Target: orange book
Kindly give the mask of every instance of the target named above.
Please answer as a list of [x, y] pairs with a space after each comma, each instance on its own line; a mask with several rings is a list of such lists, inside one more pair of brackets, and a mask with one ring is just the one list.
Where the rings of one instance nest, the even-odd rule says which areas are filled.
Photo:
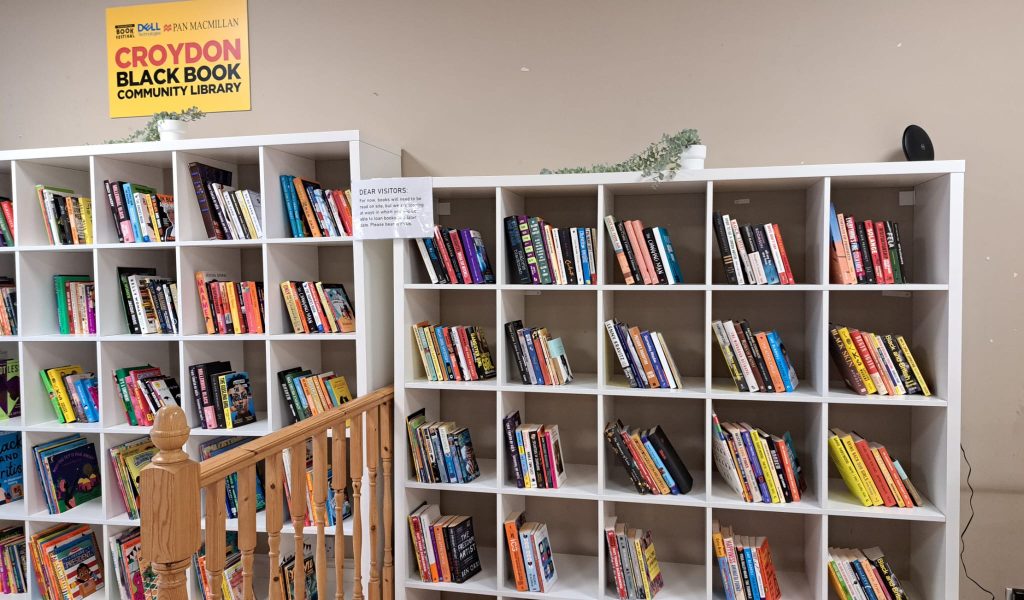
[[545, 344], [542, 343], [538, 332], [535, 328], [531, 333], [532, 342], [537, 355], [538, 362], [542, 372], [543, 380], [544, 385], [554, 385], [555, 381], [551, 372], [548, 366], [547, 354], [545, 351]]
[[854, 444], [871, 477], [871, 478], [881, 497], [884, 506], [889, 507], [896, 506], [896, 502], [880, 469], [872, 454], [867, 441], [856, 433], [852, 433]]
[[196, 285], [202, 311], [204, 316], [205, 326], [207, 334], [212, 334], [216, 333], [213, 315], [211, 310], [211, 306], [204, 272], [200, 271], [195, 273]]
[[886, 448], [882, 445], [872, 443], [870, 447], [877, 449], [889, 474], [903, 501], [905, 507], [912, 507], [916, 505], [905, 486], [888, 453]]
[[660, 385], [652, 363], [645, 349], [639, 328], [635, 326], [628, 330], [637, 355], [641, 362], [641, 366], [651, 388], [658, 388]]
[[239, 299], [237, 282], [231, 281], [226, 284], [228, 308], [231, 316], [233, 329], [235, 334], [245, 333], [245, 328], [241, 318], [241, 313], [238, 301]]
[[637, 220], [625, 221], [629, 234], [630, 242], [633, 247], [636, 259], [641, 268], [644, 283], [650, 285], [658, 284], [658, 280], [653, 266], [653, 262], [648, 249], [643, 233], [643, 226], [641, 221]]
[[305, 186], [305, 181], [298, 177], [294, 177], [293, 183], [300, 205], [311, 233], [312, 237], [323, 237], [310, 199], [307, 194]]
[[324, 328], [324, 333], [331, 333], [331, 329], [324, 310], [324, 306], [321, 304], [317, 290], [313, 282], [302, 282], [301, 286], [311, 310], [319, 316], [320, 321]]
[[509, 556], [512, 566], [516, 590], [522, 592], [528, 591], [528, 587], [520, 542], [519, 530], [523, 522], [523, 513], [521, 511], [510, 513], [506, 518], [504, 524], [507, 545]]
[[755, 546], [754, 550], [758, 555], [758, 562], [761, 567], [763, 580], [768, 600], [781, 600], [782, 596], [780, 587], [778, 583], [777, 573], [773, 563], [771, 551], [766, 538], [759, 537], [755, 539]]
[[454, 517], [447, 516], [441, 518], [432, 525], [433, 535], [437, 550], [437, 557], [439, 581], [452, 582], [450, 567], [447, 557], [447, 553], [444, 541], [444, 528], [448, 521], [452, 520]]
[[264, 333], [264, 327], [261, 312], [262, 312], [259, 300], [255, 282], [249, 282], [248, 288], [249, 306], [252, 306], [253, 322], [255, 329], [250, 330], [254, 333]]
[[785, 392], [785, 387], [776, 363], [774, 357], [771, 347], [764, 332], [759, 332], [754, 335], [763, 359], [766, 365], [776, 393], [780, 393]]

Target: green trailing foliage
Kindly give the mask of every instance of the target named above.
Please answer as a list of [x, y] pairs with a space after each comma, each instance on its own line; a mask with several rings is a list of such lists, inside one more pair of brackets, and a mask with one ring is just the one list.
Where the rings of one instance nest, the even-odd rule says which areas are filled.
[[149, 121], [141, 128], [124, 138], [104, 141], [108, 144], [153, 141], [159, 141], [160, 137], [159, 132], [159, 123], [164, 120], [177, 120], [185, 122], [191, 122], [196, 121], [206, 116], [198, 107], [194, 106], [179, 112], [161, 112], [155, 113]]
[[661, 139], [648, 145], [645, 149], [621, 162], [613, 164], [595, 164], [588, 167], [573, 167], [554, 170], [544, 169], [540, 174], [566, 174], [628, 172], [640, 172], [644, 178], [650, 178], [657, 181], [672, 179], [680, 168], [681, 154], [689, 146], [702, 144], [697, 129], [685, 129], [673, 135], [663, 134]]

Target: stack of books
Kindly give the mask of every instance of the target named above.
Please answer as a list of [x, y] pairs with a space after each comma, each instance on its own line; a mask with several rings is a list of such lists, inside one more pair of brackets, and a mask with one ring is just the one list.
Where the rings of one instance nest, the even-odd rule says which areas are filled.
[[411, 454], [415, 468], [416, 480], [423, 483], [467, 483], [478, 478], [480, 473], [469, 429], [464, 427], [458, 427], [453, 421], [427, 421], [425, 410], [421, 408], [407, 417], [407, 427]]
[[24, 497], [23, 467], [22, 456], [22, 443], [19, 431], [0, 434], [0, 505], [16, 502]]
[[900, 335], [881, 335], [830, 324], [830, 353], [834, 363], [849, 388], [860, 395], [874, 394], [889, 395], [920, 394], [930, 396], [931, 392], [906, 340]]
[[523, 424], [518, 410], [507, 414], [503, 420], [506, 456], [509, 477], [513, 480], [518, 488], [559, 488], [565, 484], [566, 476], [558, 425]]
[[667, 230], [662, 227], [644, 227], [641, 221], [637, 220], [616, 222], [613, 215], [607, 215], [604, 220], [610, 241], [626, 284], [631, 285], [683, 284], [683, 277]]
[[475, 326], [455, 326], [435, 325], [425, 321], [412, 325], [412, 330], [428, 381], [474, 381], [495, 377], [496, 369], [482, 328]]
[[796, 283], [783, 242], [781, 230], [778, 224], [740, 225], [728, 215], [713, 212], [713, 226], [718, 248], [728, 282], [735, 285], [791, 285]]
[[[305, 484], [303, 492], [306, 496], [306, 509], [304, 526], [312, 526], [314, 522], [314, 488], [313, 461], [311, 447], [311, 443], [307, 442], [305, 455], [306, 459]], [[329, 527], [336, 526], [336, 502], [332, 487], [333, 477], [333, 468], [328, 464], [327, 475], [326, 516], [325, 526]], [[281, 451], [284, 468], [283, 481], [286, 502], [286, 506], [290, 507], [292, 494], [291, 483], [291, 448], [286, 448]], [[343, 495], [342, 518], [345, 519], [351, 516], [351, 502], [348, 488], [345, 488]]]
[[16, 358], [6, 359], [0, 358], [0, 421], [21, 416], [20, 389], [20, 361]]
[[439, 582], [464, 583], [482, 570], [474, 533], [472, 516], [452, 515], [442, 516], [437, 505], [424, 502], [411, 512], [408, 518], [410, 533], [416, 555], [418, 571], [423, 582]]
[[155, 600], [156, 590], [156, 574], [150, 567], [143, 568], [141, 556], [141, 529], [136, 527], [127, 530], [109, 539], [114, 570], [121, 593], [121, 598], [128, 598], [142, 600]]
[[[285, 600], [294, 600], [295, 596], [295, 589], [297, 562], [295, 554], [288, 554], [281, 562], [280, 566], [282, 590], [281, 597]], [[304, 597], [308, 600], [315, 600], [319, 598], [315, 571], [315, 562], [310, 544], [304, 545], [304, 551], [301, 569], [304, 573], [305, 591]]]
[[[209, 579], [206, 567], [206, 560], [205, 543], [193, 557], [193, 564], [196, 574], [196, 579], [199, 589], [199, 597], [204, 598], [220, 597], [226, 600], [244, 600], [244, 580], [241, 561], [241, 555], [238, 545], [237, 532], [228, 531], [225, 535], [225, 556], [223, 576], [221, 580], [221, 590], [216, 595], [210, 588]], [[315, 600], [315, 597], [306, 597], [310, 600]]]
[[481, 235], [478, 231], [469, 229], [458, 229], [435, 226], [434, 237], [415, 240], [432, 284], [495, 284], [495, 277]]
[[129, 182], [104, 180], [104, 186], [109, 206], [115, 225], [115, 230], [120, 243], [166, 242], [175, 240], [175, 209], [173, 195], [159, 194], [154, 188]]
[[15, 283], [12, 278], [0, 276], [0, 335], [9, 336], [18, 335], [17, 304], [17, 295]]
[[693, 487], [693, 478], [660, 425], [649, 429], [629, 428], [618, 420], [606, 424], [604, 431], [605, 437], [613, 453], [625, 469], [638, 493], [643, 494], [687, 494]]
[[858, 222], [851, 216], [836, 212], [835, 205], [830, 205], [830, 278], [832, 283], [841, 284], [903, 284], [909, 281], [901, 242], [899, 226], [896, 221], [875, 221], [869, 220]]
[[509, 266], [509, 283], [516, 284], [595, 285], [597, 281], [596, 238], [596, 229], [584, 227], [556, 228], [536, 217], [518, 215], [505, 218], [506, 238], [506, 248]]
[[574, 378], [561, 338], [551, 338], [547, 328], [526, 328], [521, 320], [505, 323], [505, 333], [523, 384], [534, 385], [564, 385], [572, 382]]
[[861, 550], [857, 549], [829, 547], [829, 561], [828, 565], [829, 577], [833, 589], [840, 600], [856, 600], [862, 598], [905, 600], [909, 598], [881, 549], [874, 547]]
[[263, 237], [261, 200], [259, 192], [249, 190], [238, 190], [232, 186], [232, 173], [228, 171], [201, 163], [193, 162], [188, 165], [197, 201], [208, 239], [230, 240], [235, 239], [259, 239]]
[[798, 502], [807, 486], [791, 435], [787, 432], [780, 436], [772, 435], [745, 423], [720, 422], [717, 415], [712, 414], [712, 446], [715, 466], [726, 482], [745, 502], [782, 503]]
[[45, 600], [84, 599], [104, 589], [103, 550], [93, 530], [87, 525], [61, 524], [44, 530], [31, 536], [31, 557], [39, 592]]
[[924, 506], [924, 500], [897, 459], [891, 457], [884, 446], [875, 442], [869, 442], [854, 432], [846, 432], [837, 428], [830, 428], [828, 437], [829, 455], [850, 492], [865, 507], [879, 506], [909, 508]]
[[179, 333], [179, 323], [177, 303], [177, 285], [173, 278], [157, 276], [156, 269], [140, 267], [117, 267], [122, 304], [128, 329], [133, 334], [151, 334], [156, 333], [175, 334]]
[[162, 407], [170, 405], [180, 405], [180, 386], [175, 377], [162, 374], [160, 368], [147, 364], [113, 370], [113, 380], [126, 415], [126, 419], [130, 425], [153, 426], [155, 413]]
[[78, 433], [34, 446], [33, 451], [37, 472], [50, 514], [60, 514], [101, 496], [100, 471], [95, 444]]
[[335, 237], [352, 235], [352, 211], [350, 190], [339, 190], [323, 189], [319, 183], [288, 175], [281, 175], [280, 180], [284, 202], [293, 238], [310, 237]]
[[99, 422], [98, 395], [98, 384], [95, 373], [83, 371], [80, 365], [66, 365], [39, 371], [41, 379], [55, 413], [56, 419], [59, 423], [85, 422], [92, 423]]
[[194, 402], [202, 429], [231, 429], [256, 422], [257, 418], [254, 398], [252, 394], [248, 372], [233, 370], [230, 361], [216, 361], [192, 365], [188, 368]]
[[713, 521], [712, 531], [713, 545], [715, 556], [727, 599], [732, 600], [780, 600], [782, 595], [772, 557], [772, 553], [766, 538], [762, 536], [758, 537], [735, 535], [731, 527], [721, 527], [717, 519]]
[[334, 370], [316, 374], [311, 371], [300, 367], [294, 367], [277, 372], [277, 379], [282, 391], [282, 396], [291, 416], [291, 423], [297, 422], [339, 406], [352, 400], [352, 396], [345, 377], [335, 374]]
[[546, 524], [542, 523], [525, 521], [525, 514], [521, 511], [513, 511], [505, 517], [504, 524], [509, 561], [512, 567], [512, 572], [517, 591], [544, 592], [550, 591], [557, 580], [558, 575], [554, 561], [554, 555]]
[[13, 219], [13, 201], [8, 198], [0, 196], [0, 244], [6, 247], [15, 246]]
[[662, 334], [655, 331], [642, 330], [638, 327], [624, 324], [617, 320], [606, 320], [605, 325], [609, 339], [631, 388], [654, 388], [677, 389], [682, 387], [682, 379]]
[[129, 518], [134, 519], [140, 519], [140, 484], [141, 470], [151, 462], [157, 451], [155, 446], [147, 436], [111, 447], [109, 451], [113, 469], [121, 496]]
[[[234, 448], [245, 444], [251, 440], [240, 437], [220, 437], [201, 443], [199, 447], [200, 460], [206, 460], [224, 453]], [[238, 518], [238, 476], [236, 472], [226, 478], [225, 498], [226, 508], [226, 518], [233, 519]], [[257, 472], [256, 483], [256, 502], [257, 512], [265, 509], [265, 498], [261, 475]]]
[[91, 198], [76, 196], [74, 191], [65, 189], [42, 185], [35, 186], [42, 215], [44, 226], [50, 245], [76, 245], [93, 243], [92, 204]]
[[665, 586], [653, 543], [652, 531], [629, 527], [626, 523], [618, 521], [615, 515], [605, 517], [604, 529], [607, 552], [609, 572], [613, 579], [619, 600], [651, 600]]
[[91, 275], [64, 275], [60, 274], [53, 277], [59, 330], [61, 334], [87, 335], [96, 333], [96, 313], [95, 286]]
[[226, 273], [199, 271], [195, 273], [197, 290], [205, 324], [207, 334], [225, 334], [264, 333], [265, 316], [263, 283], [255, 281], [229, 281]]
[[355, 331], [355, 320], [354, 307], [342, 283], [324, 283], [317, 281], [285, 281], [280, 284], [283, 300], [295, 333], [349, 333]]
[[6, 594], [18, 594], [27, 592], [26, 584], [27, 574], [25, 570], [26, 560], [26, 542], [23, 527], [10, 527], [0, 530], [0, 562], [3, 566], [0, 570], [0, 593]]
[[793, 392], [797, 387], [799, 382], [796, 371], [790, 360], [780, 336], [775, 330], [760, 332], [753, 332], [746, 320], [732, 321], [717, 321], [712, 322], [712, 329], [731, 376], [738, 390], [742, 392]]

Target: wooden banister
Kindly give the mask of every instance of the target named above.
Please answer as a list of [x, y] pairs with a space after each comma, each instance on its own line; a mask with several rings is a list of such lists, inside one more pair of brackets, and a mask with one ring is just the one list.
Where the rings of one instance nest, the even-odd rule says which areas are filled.
[[[159, 452], [140, 475], [143, 561], [151, 564], [158, 577], [158, 600], [188, 600], [186, 572], [204, 541], [202, 518], [205, 514], [205, 566], [208, 598], [222, 598], [226, 557], [226, 477], [237, 476], [238, 544], [245, 598], [253, 598], [257, 540], [257, 481], [259, 464], [263, 463], [263, 483], [266, 506], [266, 551], [270, 566], [268, 598], [282, 598], [283, 584], [280, 576], [281, 536], [284, 520], [286, 471], [290, 474], [288, 507], [292, 522], [296, 556], [295, 568], [300, 582], [303, 571], [305, 520], [308, 513], [317, 533], [313, 557], [318, 594], [326, 599], [331, 577], [327, 556], [326, 528], [328, 495], [333, 494], [336, 521], [334, 575], [336, 600], [344, 600], [345, 547], [342, 520], [346, 483], [352, 485], [353, 571], [352, 600], [391, 600], [394, 596], [392, 544], [393, 526], [392, 475], [391, 470], [393, 389], [389, 386], [250, 442], [198, 464], [182, 450], [190, 435], [184, 411], [173, 405], [158, 411], [151, 436]], [[364, 512], [361, 505], [364, 465], [368, 474], [369, 494], [368, 527], [364, 530]], [[363, 590], [362, 553], [366, 536], [370, 553], [368, 587]], [[312, 496], [307, 504], [307, 447], [312, 449]], [[378, 462], [384, 466], [383, 514], [377, 496]], [[294, 598], [305, 600], [304, 585], [295, 585]], [[383, 546], [383, 575], [376, 555]], [[287, 448], [290, 457], [287, 466], [282, 457]], [[205, 496], [205, 509], [201, 508], [201, 498]]]

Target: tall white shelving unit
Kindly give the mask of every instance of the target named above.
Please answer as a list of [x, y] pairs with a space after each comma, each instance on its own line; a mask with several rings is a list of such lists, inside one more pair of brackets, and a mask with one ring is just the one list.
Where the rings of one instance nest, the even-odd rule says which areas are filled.
[[[399, 599], [429, 600], [449, 592], [511, 598], [615, 599], [614, 589], [607, 587], [603, 517], [613, 514], [635, 526], [652, 529], [666, 584], [658, 600], [725, 598], [711, 550], [710, 527], [714, 518], [744, 534], [769, 536], [785, 598], [822, 599], [832, 596], [826, 574], [827, 546], [882, 547], [914, 598], [957, 598], [958, 578], [959, 475], [963, 193], [964, 162], [940, 161], [682, 171], [675, 180], [654, 185], [633, 174], [435, 178], [438, 223], [481, 230], [497, 275], [497, 285], [431, 285], [412, 241], [395, 241], [396, 455], [396, 577]], [[745, 420], [774, 433], [792, 431], [810, 488], [799, 503], [782, 505], [744, 504], [712, 468], [709, 427], [713, 410], [724, 420]], [[502, 218], [514, 214], [538, 215], [557, 227], [588, 226], [598, 229], [598, 280], [596, 286], [509, 285]], [[907, 335], [935, 393], [934, 397], [860, 397], [846, 390], [828, 355], [828, 322]], [[897, 219], [909, 260], [910, 285], [850, 286], [828, 284], [828, 203], [858, 219]], [[911, 509], [863, 508], [846, 490], [828, 458], [826, 436], [830, 426], [853, 430], [882, 443], [909, 468], [912, 480], [927, 499], [927, 506]], [[781, 333], [801, 379], [800, 389], [787, 395], [738, 393], [731, 384], [708, 325], [712, 319], [747, 318], [754, 328], [776, 328]], [[404, 516], [422, 501], [440, 504], [442, 514], [472, 514], [484, 570], [464, 584], [420, 582]], [[692, 492], [679, 496], [636, 495], [603, 440], [602, 425], [615, 417], [635, 426], [662, 425], [696, 479]], [[710, 225], [712, 211], [727, 213], [746, 223], [779, 223], [799, 285], [747, 287], [727, 285]], [[404, 417], [422, 407], [430, 419], [454, 420], [471, 430], [483, 476], [468, 485], [417, 483], [411, 466]], [[447, 324], [472, 324], [483, 328], [498, 366], [497, 379], [475, 382], [427, 382], [409, 326], [423, 320]], [[667, 227], [681, 261], [685, 285], [624, 286], [601, 219], [607, 214]], [[559, 424], [569, 483], [558, 490], [523, 490], [508, 481], [501, 423], [504, 415], [518, 408], [525, 422]], [[602, 324], [613, 317], [662, 332], [684, 376], [680, 390], [636, 390], [627, 388]], [[549, 527], [559, 579], [549, 594], [516, 592], [504, 554], [503, 515], [518, 509]], [[577, 380], [562, 388], [520, 384], [503, 335], [503, 323], [520, 317], [529, 326], [545, 326], [564, 341]]]
[[[149, 428], [128, 425], [110, 374], [114, 369], [148, 362], [177, 377], [182, 387], [182, 403], [193, 429], [187, 449], [196, 458], [200, 442], [228, 434], [256, 438], [288, 425], [289, 416], [274, 374], [292, 366], [343, 373], [356, 394], [363, 394], [392, 381], [391, 244], [340, 238], [291, 238], [278, 178], [282, 173], [317, 180], [327, 187], [348, 187], [353, 180], [401, 175], [400, 154], [366, 142], [358, 130], [40, 149], [0, 152], [0, 196], [14, 198], [16, 246], [0, 248], [0, 274], [17, 279], [20, 335], [0, 338], [0, 355], [20, 358], [22, 416], [0, 422], [0, 430], [22, 433], [25, 499], [0, 507], [0, 526], [24, 524], [27, 537], [56, 523], [80, 523], [92, 526], [107, 556], [105, 598], [120, 598], [106, 540], [140, 522], [128, 518], [111, 468], [108, 448], [148, 434]], [[72, 433], [81, 433], [95, 443], [102, 467], [103, 496], [59, 515], [49, 515], [32, 460], [32, 446]], [[187, 165], [193, 160], [231, 170], [236, 186], [261, 192], [266, 240], [207, 240]], [[204, 430], [198, 427], [187, 366], [213, 360], [230, 360], [234, 368], [250, 372], [259, 419], [257, 423], [230, 430]], [[266, 334], [206, 335], [196, 292], [194, 271], [222, 270], [235, 279], [261, 280], [265, 286]], [[121, 305], [116, 266], [155, 266], [161, 275], [177, 276], [182, 335], [129, 335]], [[143, 183], [175, 196], [177, 240], [172, 242], [119, 244], [102, 182], [106, 179]], [[357, 326], [355, 334], [294, 335], [277, 286], [283, 280], [320, 280], [344, 283], [356, 306]], [[58, 424], [38, 374], [41, 369], [71, 363], [80, 364], [98, 375], [101, 419], [97, 424]], [[95, 245], [49, 246], [34, 186], [40, 184], [63, 187], [93, 198]], [[58, 335], [52, 275], [57, 274], [92, 274], [96, 282], [98, 336]], [[31, 574], [27, 598], [42, 597]], [[351, 520], [345, 521], [345, 535], [351, 535]], [[262, 511], [258, 530], [265, 531]]]

